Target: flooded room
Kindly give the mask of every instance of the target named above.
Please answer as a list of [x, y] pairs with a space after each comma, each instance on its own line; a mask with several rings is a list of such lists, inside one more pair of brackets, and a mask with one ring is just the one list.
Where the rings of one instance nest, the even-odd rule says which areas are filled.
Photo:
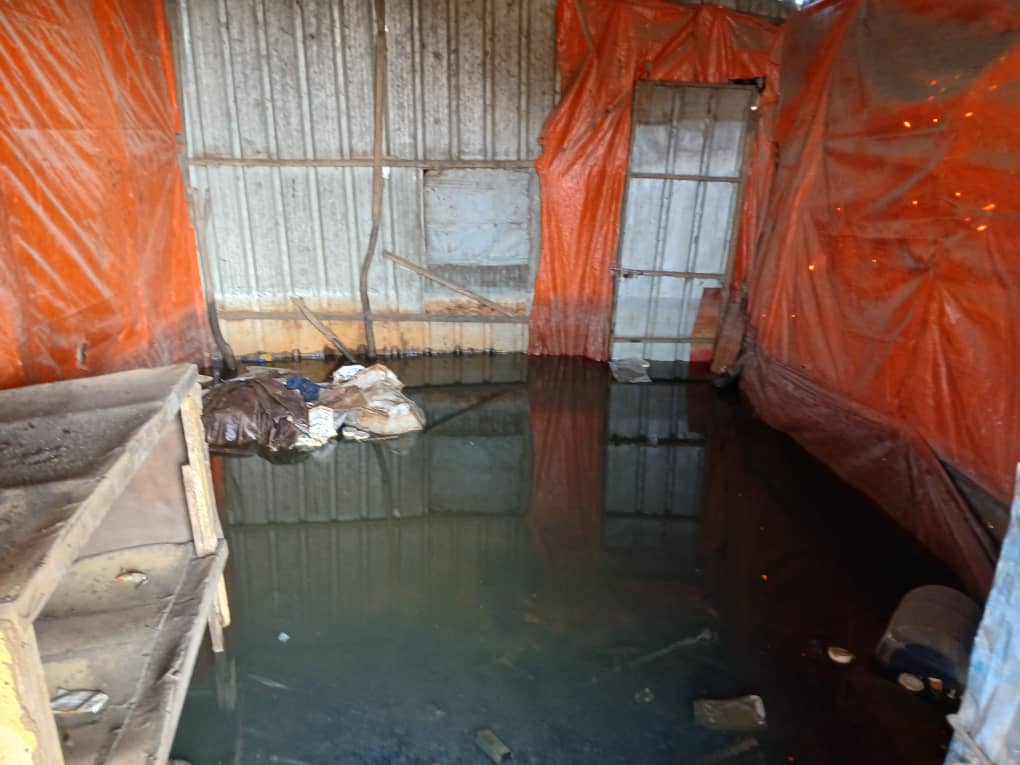
[[1020, 765], [1020, 342], [1012, 325], [1020, 306], [1020, 5], [1004, 0], [19, 0], [0, 8], [0, 765]]

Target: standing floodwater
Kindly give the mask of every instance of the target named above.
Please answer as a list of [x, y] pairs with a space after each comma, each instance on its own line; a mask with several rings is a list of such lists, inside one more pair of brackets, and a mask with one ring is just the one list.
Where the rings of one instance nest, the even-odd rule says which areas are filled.
[[[410, 439], [330, 446], [297, 462], [274, 464], [260, 458], [223, 458], [216, 467], [231, 558], [229, 574], [234, 621], [224, 656], [202, 655], [186, 704], [174, 751], [194, 764], [489, 763], [487, 730], [522, 763], [687, 763], [717, 752], [731, 763], [780, 763], [938, 765], [948, 736], [940, 711], [874, 674], [869, 656], [898, 597], [917, 584], [951, 581], [876, 510], [783, 437], [756, 422], [736, 397], [722, 398], [705, 383], [611, 384], [605, 366], [579, 360], [488, 357], [405, 361], [397, 370], [428, 417], [428, 430]], [[761, 696], [768, 727], [747, 732], [714, 731], [694, 724], [693, 700]], [[847, 666], [825, 656], [827, 643], [844, 647], [859, 658]]]

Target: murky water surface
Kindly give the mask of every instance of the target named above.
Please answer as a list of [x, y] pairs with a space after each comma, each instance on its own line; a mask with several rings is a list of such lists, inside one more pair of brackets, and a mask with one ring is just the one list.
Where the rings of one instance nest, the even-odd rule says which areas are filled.
[[[413, 438], [370, 444], [337, 444], [293, 462], [227, 457], [215, 463], [231, 557], [228, 573], [233, 612], [226, 654], [200, 656], [174, 748], [194, 765], [266, 763], [301, 765], [488, 762], [474, 741], [480, 728], [495, 731], [520, 763], [692, 763], [732, 745], [748, 749], [727, 763], [779, 763], [937, 765], [948, 736], [940, 711], [878, 676], [869, 659], [890, 612], [911, 586], [952, 581], [875, 509], [783, 437], [756, 422], [736, 396], [721, 396], [704, 382], [613, 385], [604, 366], [583, 361], [505, 357], [415, 359], [392, 365], [429, 416], [429, 430]], [[705, 731], [692, 720], [692, 699], [759, 693], [767, 707], [768, 731], [749, 734]], [[849, 648], [860, 658], [848, 667], [833, 665], [818, 649], [829, 643]]]

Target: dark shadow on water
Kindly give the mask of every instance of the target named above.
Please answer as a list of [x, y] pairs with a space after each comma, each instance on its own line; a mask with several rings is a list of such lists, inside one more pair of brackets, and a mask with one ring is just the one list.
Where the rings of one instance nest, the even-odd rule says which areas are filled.
[[[877, 510], [784, 437], [758, 423], [735, 395], [722, 396], [702, 382], [611, 385], [605, 366], [580, 360], [507, 357], [416, 359], [394, 366], [428, 414], [428, 432], [394, 442], [334, 445], [288, 465], [234, 457], [215, 464], [230, 551], [229, 577], [234, 621], [224, 656], [200, 655], [174, 749], [194, 764], [477, 763], [488, 761], [473, 743], [476, 731], [489, 726], [512, 748], [518, 763], [685, 763], [741, 738], [696, 728], [690, 712], [692, 698], [760, 693], [770, 721], [759, 750], [726, 762], [936, 765], [948, 736], [940, 711], [876, 675], [869, 655], [899, 597], [916, 584], [953, 581]], [[812, 640], [828, 641], [855, 651], [860, 660], [843, 668], [813, 654]], [[707, 630], [713, 637], [645, 661], [641, 658]]]

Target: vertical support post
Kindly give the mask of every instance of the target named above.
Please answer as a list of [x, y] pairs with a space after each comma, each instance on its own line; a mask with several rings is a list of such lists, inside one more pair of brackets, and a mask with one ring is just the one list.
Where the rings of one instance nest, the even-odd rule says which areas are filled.
[[59, 765], [64, 762], [59, 735], [49, 705], [49, 695], [33, 627], [22, 623], [17, 618], [0, 615], [0, 752], [3, 756], [3, 762], [13, 765]]
[[375, 42], [373, 172], [372, 199], [372, 226], [366, 253], [361, 266], [359, 284], [366, 337], [367, 351], [369, 359], [375, 359], [376, 349], [371, 304], [369, 294], [369, 274], [377, 247], [381, 224], [383, 184], [383, 132], [386, 89], [386, 65], [387, 59], [385, 13], [385, 0], [375, 0], [376, 34]]
[[180, 413], [189, 462], [181, 468], [186, 493], [196, 552], [200, 557], [214, 552], [221, 536], [210, 472], [208, 453], [201, 416], [202, 409], [200, 389], [197, 385], [182, 402]]
[[[202, 408], [200, 388], [197, 384], [182, 402], [180, 414], [188, 456], [188, 463], [181, 468], [196, 554], [200, 556], [212, 554], [216, 551], [223, 535], [217, 512], [215, 496], [211, 478], [208, 449], [201, 417]], [[214, 652], [221, 653], [224, 649], [223, 629], [231, 623], [225, 583], [221, 575], [219, 587], [209, 619], [210, 639]]]

